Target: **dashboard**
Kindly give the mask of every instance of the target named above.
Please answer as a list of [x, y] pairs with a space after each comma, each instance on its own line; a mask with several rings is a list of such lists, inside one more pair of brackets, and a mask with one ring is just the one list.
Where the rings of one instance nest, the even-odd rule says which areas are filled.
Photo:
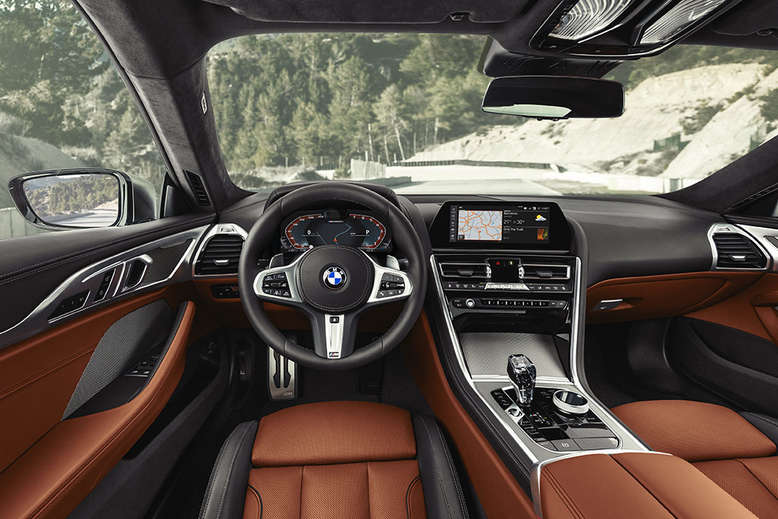
[[280, 238], [282, 250], [286, 252], [297, 252], [324, 245], [337, 245], [355, 247], [367, 252], [388, 252], [391, 248], [391, 233], [385, 224], [368, 211], [352, 209], [327, 209], [316, 211], [309, 211], [293, 215], [284, 221]]

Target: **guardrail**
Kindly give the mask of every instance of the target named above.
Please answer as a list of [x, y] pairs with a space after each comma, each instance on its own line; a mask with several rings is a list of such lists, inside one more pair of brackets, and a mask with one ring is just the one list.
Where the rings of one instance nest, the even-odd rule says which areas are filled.
[[16, 208], [11, 207], [9, 208], [0, 208], [0, 240], [10, 238], [26, 236], [40, 233], [44, 231], [29, 224]]
[[408, 167], [431, 166], [462, 165], [469, 166], [482, 166], [505, 167], [528, 169], [537, 169], [556, 170], [559, 166], [549, 163], [526, 162], [512, 161], [480, 161], [464, 159], [453, 159], [449, 160], [425, 161], [413, 161], [393, 162], [389, 166]]

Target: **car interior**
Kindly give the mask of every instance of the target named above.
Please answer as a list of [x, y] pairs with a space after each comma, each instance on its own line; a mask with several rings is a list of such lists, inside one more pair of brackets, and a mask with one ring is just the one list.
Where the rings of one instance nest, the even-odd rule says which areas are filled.
[[[452, 34], [484, 37], [479, 74], [493, 80], [482, 102], [486, 116], [538, 118], [562, 123], [569, 118], [618, 118], [625, 109], [624, 89], [607, 74], [622, 63], [633, 64], [687, 45], [778, 51], [778, 4], [756, 0], [442, 0], [434, 2], [319, 0], [74, 0], [75, 11], [101, 42], [166, 165], [159, 201], [130, 174], [95, 167], [41, 168], [10, 179], [8, 192], [20, 219], [47, 231], [0, 241], [0, 518], [548, 518], [778, 518], [778, 138], [768, 139], [695, 183], [662, 193], [530, 195], [479, 191], [477, 175], [461, 193], [404, 191], [390, 183], [345, 177], [292, 181], [254, 192], [236, 184], [225, 159], [228, 146], [217, 130], [219, 102], [207, 71], [209, 50], [238, 36], [291, 33]], [[56, 192], [39, 193], [68, 178], [88, 191], [113, 190], [114, 205], [83, 220], [49, 214]], [[392, 163], [387, 138], [375, 145]]]

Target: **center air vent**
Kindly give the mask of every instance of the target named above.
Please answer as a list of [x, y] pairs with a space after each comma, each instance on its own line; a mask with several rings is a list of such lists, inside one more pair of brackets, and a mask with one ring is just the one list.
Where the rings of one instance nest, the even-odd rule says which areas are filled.
[[235, 234], [215, 234], [208, 239], [204, 247], [198, 257], [195, 266], [195, 275], [236, 275], [238, 271], [238, 264], [244, 240], [242, 236]]
[[449, 263], [440, 263], [441, 275], [446, 278], [486, 279], [490, 277], [489, 265], [485, 263], [467, 263], [451, 262]]
[[764, 269], [767, 265], [767, 259], [761, 251], [753, 241], [743, 234], [731, 232], [718, 232], [712, 235], [712, 239], [715, 245], [717, 257], [716, 268], [738, 269]]
[[535, 264], [523, 263], [524, 279], [533, 280], [569, 280], [571, 271], [570, 267], [565, 265]]

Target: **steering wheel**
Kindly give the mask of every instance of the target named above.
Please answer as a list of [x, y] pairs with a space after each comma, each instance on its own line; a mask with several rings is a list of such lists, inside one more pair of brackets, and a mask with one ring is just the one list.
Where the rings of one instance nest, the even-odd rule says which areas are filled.
[[[426, 293], [427, 273], [421, 241], [408, 218], [390, 201], [368, 189], [350, 183], [329, 182], [298, 188], [279, 199], [267, 208], [253, 226], [244, 243], [239, 262], [239, 286], [240, 298], [248, 320], [262, 340], [279, 353], [303, 365], [320, 369], [347, 369], [364, 365], [385, 355], [402, 341], [414, 325], [421, 311]], [[358, 205], [372, 211], [391, 228], [394, 242], [408, 259], [407, 271], [400, 270], [398, 264], [379, 265], [373, 257], [358, 248], [336, 245], [327, 245], [310, 248], [288, 264], [274, 264], [283, 257], [277, 254], [266, 269], [258, 268], [258, 261], [277, 239], [283, 219], [298, 211], [321, 205], [323, 201]], [[263, 308], [264, 300], [300, 309], [308, 316], [312, 328], [314, 349], [310, 350], [287, 338], [270, 320]], [[387, 323], [387, 331], [368, 345], [354, 349], [360, 313], [369, 308], [403, 300], [404, 306], [394, 323]]]

